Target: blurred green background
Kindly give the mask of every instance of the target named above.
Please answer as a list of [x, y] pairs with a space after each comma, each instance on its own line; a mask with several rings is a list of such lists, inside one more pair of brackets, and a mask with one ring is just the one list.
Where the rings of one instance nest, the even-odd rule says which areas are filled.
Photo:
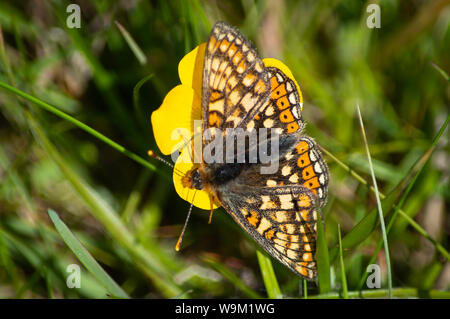
[[[394, 190], [392, 200], [384, 206], [386, 223], [392, 222], [388, 236], [394, 295], [416, 297], [449, 297], [450, 279], [449, 157], [448, 130], [444, 132], [434, 147], [433, 140], [448, 117], [450, 101], [450, 83], [445, 73], [450, 71], [450, 1], [374, 1], [381, 7], [381, 28], [367, 28], [367, 5], [373, 2], [340, 0], [318, 1], [199, 1], [36, 1], [25, 1], [1, 1], [0, 6], [0, 80], [54, 106], [144, 158], [148, 148], [157, 151], [150, 121], [150, 113], [159, 107], [168, 91], [179, 83], [177, 67], [182, 57], [197, 45], [206, 41], [212, 25], [221, 20], [236, 26], [254, 43], [261, 57], [274, 57], [288, 65], [302, 88], [305, 102], [303, 117], [308, 124], [305, 131], [327, 151], [325, 157], [330, 168], [331, 180], [328, 202], [323, 211], [327, 244], [330, 249], [331, 278], [329, 290], [320, 290], [314, 282], [307, 285], [308, 296], [340, 297], [344, 288], [357, 296], [360, 289], [368, 290], [363, 278], [372, 255], [381, 268], [383, 289], [387, 287], [384, 249], [375, 254], [382, 235], [378, 223], [366, 234], [355, 226], [377, 208], [375, 197], [363, 181], [372, 182], [355, 106], [360, 106], [380, 192], [387, 195]], [[208, 225], [209, 212], [194, 209], [180, 253], [173, 250], [190, 205], [178, 197], [172, 185], [171, 169], [149, 158], [155, 169], [144, 167], [69, 122], [6, 90], [0, 90], [0, 298], [101, 298], [113, 295], [95, 273], [87, 270], [62, 239], [46, 210], [53, 209], [101, 266], [129, 296], [141, 298], [196, 297], [267, 297], [254, 243], [221, 208], [214, 213], [212, 224]], [[304, 283], [280, 263], [273, 261], [274, 271], [283, 297], [304, 297]], [[81, 7], [81, 29], [68, 29], [66, 7], [73, 2]], [[69, 289], [66, 284], [69, 264], [81, 265], [81, 288]], [[118, 21], [134, 39], [146, 58], [140, 62], [114, 21]], [[344, 238], [343, 268], [333, 253], [338, 241], [338, 223]], [[404, 190], [408, 185], [411, 189], [403, 201], [401, 213], [390, 208], [401, 200], [396, 190]], [[343, 287], [342, 268], [346, 276], [347, 288]], [[421, 170], [414, 184], [409, 179]], [[384, 297], [385, 293], [366, 296]]]

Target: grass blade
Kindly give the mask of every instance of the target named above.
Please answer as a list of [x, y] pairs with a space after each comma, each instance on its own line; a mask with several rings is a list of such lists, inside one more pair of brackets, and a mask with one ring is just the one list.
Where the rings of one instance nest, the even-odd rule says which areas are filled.
[[[370, 290], [358, 291], [349, 291], [348, 294], [349, 298], [380, 298], [385, 297], [389, 290], [383, 289], [368, 289]], [[423, 291], [417, 288], [404, 287], [402, 288], [394, 288], [392, 291], [393, 296], [400, 298], [419, 298], [423, 295]], [[436, 299], [450, 299], [450, 291], [433, 290], [429, 290], [428, 293], [429, 298]], [[338, 299], [342, 296], [337, 292], [331, 292], [327, 294], [323, 294], [315, 295], [308, 297], [311, 299]]]
[[145, 65], [147, 63], [147, 59], [145, 55], [136, 42], [130, 34], [118, 21], [114, 21], [119, 30], [127, 43], [131, 50], [134, 54], [141, 65]]
[[435, 63], [431, 62], [430, 62], [433, 67], [441, 74], [444, 78], [445, 79], [449, 82], [450, 82], [450, 76], [442, 69], [437, 65]]
[[141, 244], [137, 243], [134, 236], [119, 218], [117, 213], [111, 208], [109, 204], [105, 201], [90, 187], [71, 169], [48, 139], [39, 124], [29, 114], [28, 118], [33, 132], [40, 143], [50, 156], [56, 163], [74, 189], [86, 203], [90, 207], [90, 211], [95, 218], [100, 221], [113, 238], [120, 244], [125, 247], [130, 254], [135, 258], [137, 266], [148, 276], [167, 298], [182, 294], [181, 288], [176, 285], [172, 278], [173, 276], [168, 267], [162, 263], [161, 259], [150, 253], [148, 249], [144, 248]]
[[66, 225], [59, 217], [55, 211], [49, 209], [48, 212], [50, 218], [64, 241], [76, 256], [78, 259], [86, 268], [114, 297], [121, 298], [129, 298], [125, 291], [109, 276], [92, 256], [74, 235]]
[[103, 142], [107, 144], [126, 156], [142, 165], [147, 168], [153, 171], [157, 169], [155, 166], [136, 154], [126, 149], [126, 148], [115, 142], [99, 132], [78, 120], [47, 103], [1, 81], [0, 82], [0, 87], [10, 92], [23, 98], [65, 120], [71, 123], [95, 137]]
[[344, 299], [348, 299], [348, 291], [347, 284], [345, 267], [343, 255], [341, 239], [341, 233], [340, 224], [338, 224], [338, 234], [339, 250], [339, 254], [341, 273], [342, 289], [343, 293], [343, 297]]
[[261, 299], [264, 298], [251, 288], [245, 284], [242, 280], [231, 271], [227, 267], [210, 256], [205, 254], [202, 259], [229, 281], [237, 288], [243, 293], [250, 298], [257, 299]]
[[261, 272], [266, 289], [268, 297], [272, 299], [282, 299], [282, 294], [279, 285], [274, 272], [270, 257], [269, 257], [264, 253], [257, 248], [256, 252]]
[[330, 276], [330, 262], [328, 249], [326, 240], [324, 232], [323, 222], [322, 221], [321, 214], [318, 214], [317, 229], [317, 247], [316, 258], [317, 262], [318, 274], [319, 290], [321, 294], [325, 294], [329, 292], [331, 288], [330, 281], [331, 277]]
[[303, 284], [303, 297], [304, 299], [308, 299], [308, 295], [307, 280], [304, 279], [302, 280]]
[[386, 263], [389, 298], [392, 298], [392, 276], [391, 271], [390, 256], [386, 231], [382, 207], [380, 197], [378, 190], [376, 179], [370, 154], [370, 152], [365, 133], [364, 126], [359, 106], [358, 104], [357, 106], [358, 115], [362, 134], [362, 135], [367, 155], [375, 192], [380, 222], [382, 234], [384, 244]]
[[[429, 158], [435, 146], [445, 130], [450, 120], [450, 116], [448, 116], [446, 120], [433, 140], [432, 144], [420, 159], [413, 166], [409, 173], [395, 188], [391, 193], [386, 196], [380, 192], [379, 194], [382, 200], [383, 198], [382, 206], [385, 213], [393, 207], [402, 218], [406, 219], [409, 224], [420, 234], [434, 245], [439, 252], [448, 260], [450, 260], [450, 254], [441, 244], [437, 242], [418, 224], [403, 211], [400, 207], [395, 205], [396, 200], [400, 197], [404, 189], [413, 178], [413, 176], [425, 163]], [[355, 247], [367, 238], [372, 232], [376, 228], [378, 220], [377, 215], [377, 210], [375, 209], [368, 214], [349, 232], [342, 239], [342, 245], [344, 249]], [[366, 181], [354, 171], [350, 169], [347, 165], [341, 162], [330, 153], [324, 149], [325, 153], [333, 159], [359, 181], [370, 188], [370, 190], [374, 191], [373, 187], [368, 185]], [[335, 247], [330, 250], [330, 260], [334, 260], [338, 255], [338, 247]]]
[[140, 80], [138, 82], [134, 87], [133, 90], [133, 102], [134, 110], [136, 114], [137, 118], [142, 126], [143, 127], [145, 127], [145, 125], [148, 125], [146, 116], [142, 110], [142, 109], [139, 102], [139, 93], [142, 86], [148, 81], [153, 78], [154, 74], [153, 73], [146, 76]]
[[[404, 180], [409, 181], [406, 189], [403, 193], [398, 203], [394, 208], [394, 212], [387, 226], [386, 230], [388, 234], [393, 226], [396, 219], [406, 199], [426, 164], [430, 158], [440, 138], [443, 134], [447, 126], [450, 119], [449, 115], [446, 120], [441, 127], [437, 134], [434, 138], [430, 146], [426, 152], [421, 156], [413, 166], [408, 175]], [[380, 249], [383, 243], [381, 239], [377, 245], [375, 250], [368, 264], [373, 264]], [[366, 272], [361, 279], [358, 286], [362, 289], [368, 275]], [[414, 176], [410, 180], [409, 176], [414, 172], [416, 172]], [[400, 184], [404, 183], [402, 181]]]

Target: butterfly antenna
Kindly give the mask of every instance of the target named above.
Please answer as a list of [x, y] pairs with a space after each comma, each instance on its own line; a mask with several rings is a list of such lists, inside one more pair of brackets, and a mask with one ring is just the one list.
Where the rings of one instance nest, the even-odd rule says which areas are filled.
[[174, 169], [175, 173], [179, 175], [180, 176], [184, 176], [185, 174], [179, 170], [177, 169], [175, 169], [174, 165], [168, 161], [158, 155], [152, 150], [148, 150], [147, 153], [148, 156], [160, 161], [161, 162], [165, 164]]
[[180, 250], [181, 245], [182, 241], [187, 225], [189, 219], [193, 208], [193, 205], [196, 192], [194, 192], [193, 198], [187, 215], [184, 226], [175, 246], [175, 250], [178, 251]]
[[149, 156], [160, 161], [164, 163], [172, 168], [174, 168], [174, 165], [169, 162], [158, 155], [152, 150], [148, 150], [147, 152], [148, 156]]

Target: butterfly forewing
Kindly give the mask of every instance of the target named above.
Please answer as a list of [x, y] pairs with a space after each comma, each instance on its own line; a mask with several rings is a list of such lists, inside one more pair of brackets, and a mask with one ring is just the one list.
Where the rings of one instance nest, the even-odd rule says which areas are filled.
[[300, 92], [298, 92], [295, 83], [290, 79], [279, 69], [275, 67], [269, 67], [267, 70], [269, 76], [270, 86], [270, 93], [268, 98], [262, 108], [256, 113], [251, 121], [249, 126], [256, 128], [254, 129], [261, 128], [276, 129], [278, 134], [289, 134], [301, 132], [304, 126], [301, 115], [301, 110], [302, 106], [300, 100]]
[[213, 28], [206, 49], [203, 74], [202, 100], [203, 118], [203, 129], [210, 128], [218, 128], [223, 130], [227, 128], [233, 128], [245, 126], [268, 98], [270, 85], [268, 75], [264, 65], [251, 44], [234, 28], [225, 23], [219, 22]]

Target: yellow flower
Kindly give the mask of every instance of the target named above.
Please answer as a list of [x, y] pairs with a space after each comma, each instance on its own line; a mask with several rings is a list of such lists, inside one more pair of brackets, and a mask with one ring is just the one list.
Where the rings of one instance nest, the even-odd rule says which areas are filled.
[[[179, 196], [199, 208], [207, 210], [211, 209], [210, 195], [205, 191], [190, 189], [182, 185], [182, 177], [196, 166], [192, 161], [193, 155], [192, 139], [194, 134], [194, 120], [201, 120], [201, 100], [202, 86], [203, 64], [205, 53], [206, 43], [203, 43], [183, 57], [178, 66], [178, 71], [181, 84], [172, 89], [165, 97], [161, 106], [151, 114], [151, 120], [154, 136], [158, 147], [165, 156], [171, 154], [177, 149], [181, 149], [181, 154], [174, 165], [173, 180], [175, 188]], [[297, 83], [288, 67], [278, 60], [269, 58], [262, 60], [266, 67], [277, 67], [293, 80], [297, 87], [299, 93], [301, 106], [303, 102], [302, 95]], [[213, 203], [213, 208], [216, 208], [221, 204], [217, 203]]]

